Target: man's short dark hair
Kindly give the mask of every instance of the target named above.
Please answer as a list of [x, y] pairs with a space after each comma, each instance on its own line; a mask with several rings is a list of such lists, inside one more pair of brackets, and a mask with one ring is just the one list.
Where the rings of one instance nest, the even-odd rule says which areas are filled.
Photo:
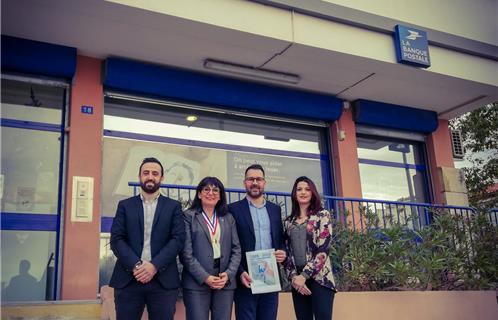
[[144, 158], [139, 168], [139, 177], [141, 173], [141, 170], [144, 164], [149, 163], [156, 163], [160, 166], [161, 170], [161, 178], [164, 174], [164, 170], [162, 165], [160, 161], [157, 159], [153, 157], [146, 157], [148, 158]]
[[245, 176], [246, 176], [248, 171], [251, 170], [258, 170], [262, 171], [263, 175], [264, 178], [265, 176], [265, 172], [263, 168], [260, 164], [254, 164], [250, 165], [250, 166], [246, 168], [245, 172]]

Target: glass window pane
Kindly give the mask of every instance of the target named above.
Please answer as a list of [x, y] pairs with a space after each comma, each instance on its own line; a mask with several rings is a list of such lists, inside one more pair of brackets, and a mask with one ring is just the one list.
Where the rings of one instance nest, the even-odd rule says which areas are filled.
[[406, 202], [426, 202], [426, 176], [425, 165], [422, 154], [422, 144], [418, 142], [373, 136], [360, 135], [357, 135], [359, 164], [362, 193], [363, 197], [369, 199]]
[[56, 232], [30, 231], [3, 231], [1, 235], [1, 264], [2, 270], [1, 274], [2, 298], [3, 301], [38, 301], [45, 300], [52, 295], [53, 290], [54, 268], [53, 257], [55, 250]]
[[55, 124], [61, 124], [62, 109], [64, 105], [64, 88], [43, 86], [43, 85], [17, 81], [12, 80], [2, 79], [1, 89], [2, 105], [2, 118]]
[[100, 257], [99, 280], [99, 288], [105, 285], [108, 285], [113, 271], [116, 260], [116, 258], [113, 253], [110, 247], [110, 233], [101, 233], [100, 244]]
[[2, 206], [1, 210], [5, 212], [57, 214], [58, 188], [59, 175], [60, 133], [21, 129], [17, 128], [1, 127], [1, 140], [2, 144], [1, 157], [2, 166], [1, 171], [3, 181]]
[[[246, 146], [267, 147], [278, 150], [297, 150], [287, 147], [299, 143], [296, 147], [302, 152], [320, 153], [315, 143], [320, 139], [320, 132], [314, 128], [283, 122], [268, 121], [263, 119], [237, 116], [231, 114], [207, 112], [206, 111], [176, 108], [165, 105], [156, 105], [116, 99], [106, 99], [104, 122], [104, 129], [183, 139], [189, 137], [194, 140]], [[193, 122], [187, 121], [187, 117], [194, 115], [197, 119]], [[238, 140], [244, 138], [243, 142]], [[239, 135], [243, 133], [248, 135]]]
[[369, 199], [373, 199], [406, 202], [425, 202], [424, 191], [424, 180], [423, 173], [412, 169], [408, 169], [385, 166], [381, 166], [365, 164], [360, 164], [361, 185], [363, 197]]
[[384, 161], [413, 164], [419, 164], [420, 155], [417, 145], [405, 141], [401, 142], [386, 140], [381, 139], [383, 138], [375, 138], [375, 139], [359, 136], [357, 137], [358, 149], [358, 156], [360, 159], [364, 159]]
[[262, 134], [257, 134], [252, 127], [254, 134], [250, 133], [243, 133], [239, 131], [231, 131], [226, 128], [222, 130], [218, 129], [201, 128], [196, 126], [190, 126], [135, 119], [112, 116], [104, 116], [104, 128], [110, 130], [142, 134], [146, 134], [161, 137], [165, 137], [181, 139], [189, 139], [204, 142], [213, 142], [246, 147], [266, 148], [275, 150], [294, 151], [298, 150], [301, 152], [319, 154], [318, 144], [314, 141], [307, 141], [298, 139], [282, 138], [270, 139], [274, 136], [266, 136]]

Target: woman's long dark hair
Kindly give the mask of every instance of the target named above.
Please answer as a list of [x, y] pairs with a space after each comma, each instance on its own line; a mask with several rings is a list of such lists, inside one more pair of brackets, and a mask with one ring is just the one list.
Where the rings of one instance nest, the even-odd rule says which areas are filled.
[[295, 217], [295, 218], [299, 217], [300, 213], [300, 208], [299, 204], [297, 200], [297, 186], [299, 182], [305, 182], [309, 185], [311, 192], [311, 196], [310, 203], [308, 209], [307, 215], [309, 216], [323, 210], [320, 197], [317, 190], [316, 186], [313, 181], [309, 178], [305, 176], [302, 176], [297, 178], [293, 186], [292, 193], [291, 192], [292, 209], [290, 218]]
[[202, 179], [197, 186], [196, 191], [195, 197], [189, 209], [189, 210], [202, 211], [202, 203], [199, 195], [202, 191], [204, 187], [208, 186], [212, 186], [220, 189], [220, 199], [217, 203], [215, 207], [216, 212], [218, 216], [223, 216], [228, 212], [225, 189], [223, 184], [218, 178], [209, 176]]

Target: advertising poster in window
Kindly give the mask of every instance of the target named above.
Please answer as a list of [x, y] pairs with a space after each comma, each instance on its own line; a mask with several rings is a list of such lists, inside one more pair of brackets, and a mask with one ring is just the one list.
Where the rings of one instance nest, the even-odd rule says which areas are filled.
[[300, 176], [306, 175], [316, 183], [319, 192], [323, 191], [320, 163], [320, 159], [311, 159], [283, 156], [276, 156], [260, 154], [227, 151], [227, 170], [228, 186], [232, 188], [241, 188], [246, 168], [250, 165], [256, 163], [262, 165], [265, 171], [266, 179], [267, 184], [265, 188], [267, 191], [286, 192], [291, 192], [295, 179]]

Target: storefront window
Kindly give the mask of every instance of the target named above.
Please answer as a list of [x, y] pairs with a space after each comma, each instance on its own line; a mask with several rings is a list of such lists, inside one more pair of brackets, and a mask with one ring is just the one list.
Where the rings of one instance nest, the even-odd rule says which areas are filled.
[[[138, 168], [143, 158], [151, 156], [158, 158], [163, 164], [165, 171], [164, 183], [185, 186], [195, 186], [204, 176], [217, 176], [227, 188], [243, 189], [243, 181], [245, 168], [254, 163], [259, 163], [265, 168], [267, 181], [266, 190], [270, 192], [290, 192], [296, 177], [306, 175], [315, 181], [320, 192], [331, 194], [323, 185], [328, 185], [328, 172], [322, 172], [322, 167], [329, 166], [323, 127], [313, 127], [249, 117], [242, 117], [225, 114], [182, 109], [123, 101], [116, 99], [107, 99], [105, 107], [104, 125], [103, 170], [102, 197], [102, 216], [106, 219], [114, 217], [118, 201], [133, 195], [133, 189], [127, 184], [138, 181]], [[108, 245], [108, 233], [103, 232], [101, 239], [101, 285], [105, 284], [113, 264], [113, 257]], [[185, 203], [192, 197], [192, 192], [180, 189], [171, 191], [169, 196]], [[198, 119], [192, 123], [186, 120], [187, 115], [195, 115]], [[239, 199], [239, 194], [231, 195], [230, 200], [235, 201]], [[284, 208], [286, 204], [290, 212], [290, 203], [281, 203]]]
[[1, 158], [0, 193], [2, 217], [1, 256], [2, 276], [2, 301], [19, 301], [52, 300], [55, 296], [55, 287], [58, 231], [57, 224], [60, 213], [60, 191], [61, 131], [66, 90], [62, 85], [57, 87], [42, 84], [41, 81], [21, 81], [2, 79], [1, 106], [2, 110], [1, 119]]
[[384, 200], [404, 202], [427, 202], [426, 189], [426, 169], [422, 154], [422, 147], [420, 143], [403, 140], [389, 139], [377, 137], [359, 135], [357, 138], [361, 185], [363, 197], [369, 199]]

